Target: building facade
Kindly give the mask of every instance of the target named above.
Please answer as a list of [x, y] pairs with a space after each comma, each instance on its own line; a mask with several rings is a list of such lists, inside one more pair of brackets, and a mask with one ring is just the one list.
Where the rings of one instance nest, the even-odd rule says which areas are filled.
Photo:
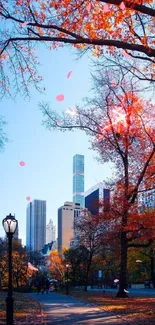
[[146, 209], [155, 209], [155, 189], [149, 189], [151, 190], [147, 190], [140, 193], [138, 197], [138, 206], [141, 211], [142, 211]]
[[26, 246], [28, 250], [33, 251], [40, 251], [46, 242], [46, 201], [42, 200], [33, 200], [35, 201], [29, 203], [27, 207], [26, 224]]
[[69, 247], [72, 240], [73, 240], [74, 234], [74, 230], [75, 218], [79, 217], [78, 216], [78, 211], [80, 211], [81, 210], [80, 203], [66, 202], [65, 202], [63, 206], [58, 209], [58, 251], [61, 252], [63, 247]]
[[79, 203], [82, 208], [84, 208], [85, 201], [84, 200], [84, 157], [85, 156], [76, 154], [73, 158], [73, 202], [75, 203]]
[[31, 222], [32, 218], [32, 202], [31, 202], [27, 205], [26, 214], [26, 247], [30, 252], [32, 249], [32, 234], [31, 236], [32, 230], [32, 220]]
[[[110, 205], [110, 190], [105, 188], [104, 184], [100, 182], [91, 188], [86, 192], [85, 193], [85, 206], [88, 210], [88, 211], [92, 213], [92, 215], [96, 215], [99, 214], [100, 211], [106, 211], [109, 209]], [[99, 204], [101, 202], [103, 203], [103, 207], [100, 207]]]
[[55, 241], [56, 232], [56, 228], [53, 224], [53, 222], [51, 218], [50, 220], [46, 227], [46, 244], [50, 243]]

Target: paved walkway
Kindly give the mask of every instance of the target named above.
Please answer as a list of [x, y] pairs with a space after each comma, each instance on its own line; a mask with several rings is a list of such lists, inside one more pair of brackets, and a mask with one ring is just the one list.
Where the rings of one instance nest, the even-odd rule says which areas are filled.
[[128, 325], [130, 324], [117, 317], [109, 314], [110, 313], [102, 311], [97, 307], [93, 307], [95, 306], [79, 301], [78, 299], [63, 295], [52, 292], [48, 294], [41, 294], [37, 295], [36, 293], [29, 294], [34, 298], [38, 300], [41, 304], [44, 315], [44, 320], [43, 324], [48, 325], [88, 325], [102, 325], [106, 324], [113, 325]]

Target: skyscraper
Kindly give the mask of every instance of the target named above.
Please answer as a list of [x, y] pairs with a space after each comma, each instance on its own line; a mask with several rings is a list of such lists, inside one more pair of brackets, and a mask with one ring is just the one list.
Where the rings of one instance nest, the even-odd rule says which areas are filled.
[[74, 236], [74, 226], [75, 218], [77, 218], [77, 212], [81, 210], [80, 205], [80, 203], [66, 202], [65, 202], [63, 206], [58, 209], [58, 251], [61, 252], [62, 252], [63, 245], [64, 247], [68, 247]]
[[56, 228], [53, 224], [53, 222], [50, 218], [50, 220], [46, 227], [46, 244], [51, 243], [53, 241], [55, 241], [55, 236]]
[[46, 201], [40, 200], [34, 200], [33, 202], [29, 203], [27, 207], [26, 220], [26, 246], [28, 250], [37, 251], [41, 250], [43, 246], [46, 242]]
[[32, 234], [31, 236], [32, 230], [32, 204], [31, 202], [27, 205], [26, 214], [26, 246], [29, 251], [33, 250], [32, 249]]
[[[101, 211], [99, 210], [104, 209], [104, 211], [108, 210], [110, 206], [110, 190], [105, 188], [104, 184], [100, 182], [91, 188], [86, 192], [85, 193], [85, 207], [93, 214], [91, 215], [96, 215]], [[103, 208], [101, 207], [100, 209], [99, 204], [101, 201], [103, 204]]]
[[84, 157], [85, 156], [76, 154], [73, 158], [73, 202], [76, 203], [80, 203], [81, 207], [85, 208], [84, 207], [85, 203], [84, 198]]

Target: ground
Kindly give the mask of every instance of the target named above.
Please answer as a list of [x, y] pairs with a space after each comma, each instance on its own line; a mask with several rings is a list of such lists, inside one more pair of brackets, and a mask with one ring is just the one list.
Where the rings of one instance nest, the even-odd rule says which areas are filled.
[[98, 307], [91, 304], [87, 302], [83, 302], [73, 297], [67, 295], [63, 295], [58, 293], [53, 292], [49, 294], [43, 294], [38, 295], [34, 293], [29, 294], [40, 302], [43, 309], [44, 325], [104, 325], [129, 325], [129, 323], [123, 320], [115, 315], [111, 315], [109, 312], [101, 311]]
[[115, 297], [116, 293], [114, 292], [105, 292], [107, 293], [99, 292], [77, 292], [73, 291], [69, 293], [78, 298], [88, 302], [94, 303], [104, 310], [111, 312], [120, 316], [123, 317], [124, 320], [128, 320], [130, 324], [141, 325], [145, 324], [146, 325], [155, 325], [155, 298], [151, 297], [140, 297], [130, 296], [130, 294], [128, 298], [117, 298]]
[[[13, 293], [14, 299], [14, 325], [28, 325], [32, 324], [34, 325], [41, 324], [40, 319], [41, 321], [41, 312], [40, 305], [37, 301], [26, 295], [21, 293]], [[6, 301], [5, 303], [6, 293], [4, 292], [0, 292], [0, 325], [5, 325], [6, 323]]]
[[[95, 325], [103, 324], [118, 325], [155, 325], [155, 299], [153, 296], [145, 297], [140, 296], [140, 297], [131, 296], [125, 299], [115, 298], [116, 292], [80, 292], [70, 291], [69, 296], [65, 294], [65, 289], [63, 294], [53, 292], [48, 294], [41, 294], [33, 293], [29, 294], [15, 293], [13, 294], [15, 299], [14, 306], [14, 325], [41, 325], [44, 317], [44, 325], [70, 325], [74, 324], [81, 325], [86, 325], [90, 324]], [[0, 325], [6, 324], [6, 302], [5, 304], [6, 293], [0, 292]], [[43, 312], [41, 312], [40, 305], [41, 304]]]

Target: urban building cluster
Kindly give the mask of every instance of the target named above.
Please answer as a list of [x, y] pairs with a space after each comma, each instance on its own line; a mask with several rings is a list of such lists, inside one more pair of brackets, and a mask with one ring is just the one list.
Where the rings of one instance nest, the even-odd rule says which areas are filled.
[[[62, 206], [58, 208], [57, 222], [57, 229], [58, 237], [56, 240], [56, 227], [51, 218], [48, 224], [46, 224], [46, 201], [42, 200], [35, 200], [28, 204], [26, 214], [26, 248], [30, 251], [40, 251], [43, 255], [48, 255], [51, 250], [56, 249], [60, 252], [62, 252], [63, 247], [70, 247], [76, 242], [75, 225], [75, 221], [82, 216], [83, 209], [85, 209], [93, 215], [97, 215], [101, 209], [108, 210], [110, 203], [110, 190], [104, 187], [104, 183], [100, 182], [85, 192], [84, 185], [84, 156], [77, 154], [73, 157], [73, 198], [72, 202], [66, 201]], [[155, 190], [151, 190], [143, 193], [139, 197], [139, 208], [155, 208]], [[102, 202], [102, 209], [99, 205], [99, 202]], [[16, 235], [18, 238], [18, 233]]]
[[89, 211], [94, 215], [99, 213], [99, 201], [103, 201], [105, 209], [109, 205], [110, 199], [110, 191], [107, 189], [105, 189], [103, 183], [97, 184], [86, 192], [84, 190], [84, 156], [77, 154], [73, 158], [73, 202], [66, 201], [62, 206], [58, 208], [58, 214], [57, 218], [58, 222], [57, 227], [58, 233], [58, 237], [56, 240], [56, 228], [51, 218], [48, 224], [46, 224], [46, 200], [35, 200], [29, 203], [27, 207], [26, 216], [26, 247], [28, 251], [40, 251], [43, 255], [47, 255], [51, 250], [56, 249], [60, 252], [62, 251], [63, 247], [70, 247], [75, 241], [75, 227], [74, 227], [76, 218], [79, 218], [84, 208], [85, 208]]

